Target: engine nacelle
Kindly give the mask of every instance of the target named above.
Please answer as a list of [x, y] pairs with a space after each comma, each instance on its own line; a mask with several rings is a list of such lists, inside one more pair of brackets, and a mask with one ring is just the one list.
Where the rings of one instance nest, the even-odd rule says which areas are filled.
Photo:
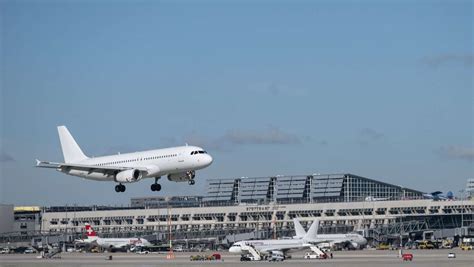
[[170, 174], [167, 176], [169, 181], [182, 182], [184, 182], [192, 180], [194, 177], [194, 172], [192, 171], [188, 172], [187, 172], [172, 174]]
[[130, 183], [139, 181], [142, 177], [142, 173], [137, 169], [132, 169], [123, 171], [117, 173], [115, 177], [115, 181], [121, 183]]
[[359, 244], [356, 242], [352, 242], [350, 243], [351, 245], [354, 249], [358, 249], [359, 248]]

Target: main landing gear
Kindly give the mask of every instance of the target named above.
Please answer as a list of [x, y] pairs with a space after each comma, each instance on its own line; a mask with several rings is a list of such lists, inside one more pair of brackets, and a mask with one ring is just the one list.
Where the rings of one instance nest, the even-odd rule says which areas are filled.
[[124, 185], [120, 184], [115, 186], [115, 191], [118, 192], [125, 192], [126, 188]]
[[161, 189], [161, 185], [157, 183], [159, 181], [157, 180], [161, 178], [159, 177], [155, 177], [155, 183], [151, 185], [151, 191], [160, 191]]

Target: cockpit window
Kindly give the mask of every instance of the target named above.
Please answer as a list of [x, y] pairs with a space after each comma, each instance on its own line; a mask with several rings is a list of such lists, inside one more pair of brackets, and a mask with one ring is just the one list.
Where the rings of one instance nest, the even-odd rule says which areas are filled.
[[191, 155], [200, 154], [207, 154], [207, 152], [202, 150], [200, 151], [193, 151], [192, 150]]

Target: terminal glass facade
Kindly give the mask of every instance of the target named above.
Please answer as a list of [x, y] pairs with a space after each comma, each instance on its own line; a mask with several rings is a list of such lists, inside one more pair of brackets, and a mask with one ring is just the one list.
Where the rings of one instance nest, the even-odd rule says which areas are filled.
[[372, 200], [390, 200], [419, 199], [423, 197], [422, 192], [382, 182], [351, 174], [317, 174], [319, 175], [296, 176], [286, 176], [247, 178], [224, 179], [214, 179], [208, 180], [208, 187], [207, 196], [203, 197], [203, 202], [207, 202], [224, 205], [244, 203], [266, 204], [271, 203], [310, 203], [333, 202], [350, 202]]

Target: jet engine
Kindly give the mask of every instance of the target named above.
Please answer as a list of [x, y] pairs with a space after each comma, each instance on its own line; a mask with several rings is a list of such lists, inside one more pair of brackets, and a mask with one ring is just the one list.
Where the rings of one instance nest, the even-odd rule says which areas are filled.
[[167, 176], [169, 181], [182, 182], [184, 182], [192, 180], [195, 176], [195, 172], [194, 171], [191, 171], [187, 172], [178, 173], [174, 174], [170, 174]]
[[350, 243], [351, 245], [354, 249], [358, 249], [359, 248], [359, 244], [356, 242], [352, 242]]
[[130, 183], [139, 181], [142, 177], [142, 173], [137, 169], [132, 169], [123, 171], [117, 173], [115, 177], [115, 181], [121, 183]]

